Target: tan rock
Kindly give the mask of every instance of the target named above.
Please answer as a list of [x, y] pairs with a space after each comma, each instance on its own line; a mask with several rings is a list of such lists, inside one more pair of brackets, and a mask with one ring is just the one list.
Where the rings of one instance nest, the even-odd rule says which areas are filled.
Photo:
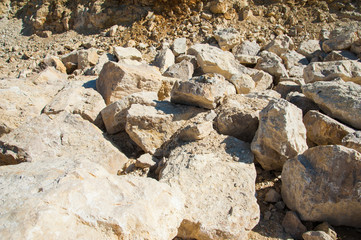
[[341, 144], [349, 148], [351, 148], [361, 153], [361, 131], [356, 131], [352, 133], [350, 133], [343, 138]]
[[282, 81], [278, 83], [277, 86], [274, 87], [274, 90], [281, 94], [281, 97], [286, 99], [287, 95], [292, 92], [302, 92], [301, 86], [298, 84], [292, 81]]
[[333, 225], [341, 225], [359, 227], [361, 226], [361, 217], [360, 219], [361, 206], [359, 193], [360, 189], [361, 173], [361, 153], [343, 146], [335, 145], [325, 145], [311, 148], [294, 158], [286, 162], [283, 168], [282, 175], [282, 196], [284, 201], [290, 209], [298, 212], [302, 220], [309, 221], [326, 221]]
[[126, 47], [128, 48], [121, 47], [117, 46], [119, 47], [114, 47], [113, 52], [114, 50], [114, 54], [118, 60], [127, 59], [141, 61], [142, 59], [142, 55], [136, 48]]
[[283, 99], [276, 100], [271, 100], [267, 106], [260, 113], [259, 119], [260, 117], [259, 127], [253, 140], [251, 146], [252, 151], [255, 155], [256, 159], [265, 170], [271, 170], [282, 169], [283, 164], [289, 159], [303, 152], [307, 149], [306, 136], [306, 129], [302, 121], [302, 111], [294, 105]]
[[178, 188], [184, 193], [186, 200], [186, 214], [178, 232], [178, 237], [185, 238], [193, 238], [201, 240], [208, 239], [245, 239], [249, 230], [253, 228], [257, 223], [259, 219], [259, 210], [255, 196], [255, 187], [254, 183], [256, 175], [255, 168], [253, 164], [253, 156], [249, 148], [249, 145], [235, 138], [219, 135], [213, 131], [209, 136], [199, 141], [185, 143], [173, 149], [160, 174], [160, 181], [168, 183], [174, 188]]
[[94, 66], [98, 63], [99, 57], [97, 53], [97, 49], [93, 48], [90, 48], [90, 49], [78, 51], [78, 55], [77, 66], [78, 69], [85, 70], [90, 67], [93, 66]]
[[241, 74], [237, 74], [233, 75], [229, 81], [234, 85], [238, 94], [246, 94], [254, 90], [256, 84], [252, 78], [252, 77], [247, 74], [239, 73]]
[[61, 61], [59, 57], [53, 56], [49, 56], [45, 58], [44, 61], [45, 64], [50, 67], [54, 67], [54, 68], [62, 73], [66, 73], [66, 68], [62, 61]]
[[236, 93], [235, 87], [229, 82], [225, 80], [223, 76], [216, 74], [207, 74], [202, 76], [194, 78], [188, 81], [179, 81], [174, 84], [171, 94], [171, 102], [178, 103], [202, 107], [208, 109], [212, 109], [216, 108], [220, 100], [225, 96]]
[[305, 240], [332, 240], [332, 239], [329, 235], [322, 231], [309, 231], [307, 232], [306, 232], [302, 234], [302, 238]]
[[245, 40], [247, 41], [243, 41], [240, 45], [238, 45], [232, 49], [232, 52], [235, 56], [237, 59], [237, 56], [241, 55], [256, 56], [260, 50], [262, 48], [255, 42], [257, 41], [251, 41]]
[[286, 35], [279, 35], [266, 46], [265, 46], [264, 50], [275, 53], [276, 54], [279, 56], [280, 56], [290, 50], [293, 50], [294, 46], [293, 40], [288, 36]]
[[282, 77], [287, 77], [289, 76], [285, 67], [282, 62], [282, 59], [279, 57], [274, 53], [266, 51], [262, 51], [259, 56], [262, 57], [258, 62], [255, 68], [261, 70], [262, 70], [270, 74], [275, 77], [276, 81], [277, 80]]
[[297, 92], [291, 92], [286, 96], [286, 100], [290, 102], [302, 110], [304, 116], [308, 111], [313, 110], [319, 111], [320, 109], [316, 103], [310, 99], [305, 96], [304, 94]]
[[330, 35], [329, 39], [323, 42], [322, 47], [325, 52], [330, 52], [333, 50], [344, 50], [350, 48], [353, 43], [358, 39], [357, 29], [351, 27], [349, 28], [338, 28], [332, 31]]
[[359, 58], [356, 55], [349, 51], [345, 50], [340, 50], [342, 51], [331, 51], [324, 59], [324, 61], [334, 61], [351, 60], [356, 60]]
[[130, 94], [143, 91], [153, 91], [158, 92], [162, 84], [162, 80], [163, 78], [157, 68], [144, 64], [138, 66], [114, 63], [115, 62], [107, 62], [104, 66], [96, 82], [96, 86], [97, 90], [103, 97], [107, 105], [108, 105]]
[[174, 64], [168, 68], [168, 70], [162, 75], [169, 77], [176, 78], [184, 80], [188, 80], [191, 78], [192, 78], [194, 72], [194, 68], [193, 64], [190, 61], [184, 60], [182, 62]]
[[135, 166], [137, 167], [144, 168], [148, 168], [156, 165], [156, 161], [154, 161], [154, 157], [148, 153], [141, 155], [136, 161]]
[[178, 138], [183, 141], [195, 141], [203, 139], [209, 135], [214, 129], [213, 128], [213, 120], [216, 116], [216, 114], [213, 110], [209, 112], [201, 113], [199, 114], [195, 117], [191, 119], [179, 130], [178, 131]]
[[212, 0], [210, 7], [210, 11], [215, 14], [223, 14], [227, 12], [228, 8], [227, 4], [225, 0], [214, 0], [213, 2]]
[[254, 65], [258, 63], [257, 62], [261, 59], [260, 58], [259, 56], [253, 56], [247, 55], [239, 54], [234, 57], [238, 60], [238, 62], [241, 64], [246, 66], [250, 65]]
[[313, 100], [326, 114], [336, 119], [357, 129], [361, 129], [361, 97], [359, 93], [361, 92], [361, 86], [352, 82], [345, 82], [339, 79], [336, 81], [327, 82], [321, 81], [304, 85], [302, 88], [303, 93], [309, 98]]
[[38, 85], [40, 84], [61, 85], [65, 83], [67, 79], [67, 75], [62, 73], [58, 71], [53, 67], [48, 67], [43, 71], [41, 72], [36, 76], [32, 79], [31, 79], [34, 84]]
[[290, 235], [296, 239], [300, 239], [302, 238], [302, 234], [307, 231], [306, 227], [304, 226], [300, 220], [295, 212], [289, 211], [288, 211], [285, 216], [282, 222], [282, 225], [287, 233], [292, 234]]
[[310, 140], [318, 145], [326, 145], [341, 144], [342, 139], [348, 134], [354, 132], [354, 130], [323, 114], [317, 111], [310, 110], [304, 117], [303, 119], [307, 132], [307, 136]]
[[187, 47], [187, 39], [185, 38], [176, 38], [173, 43], [172, 47], [174, 55], [177, 56], [181, 55], [186, 53]]
[[321, 51], [320, 41], [318, 40], [308, 40], [301, 42], [301, 43], [296, 51], [303, 55], [310, 59], [316, 54]]
[[286, 69], [290, 70], [292, 67], [299, 66], [304, 66], [309, 64], [309, 62], [306, 57], [301, 54], [297, 53], [296, 51], [292, 50], [293, 51], [288, 51], [284, 53], [280, 56], [282, 59], [286, 68]]
[[162, 49], [157, 55], [155, 59], [154, 64], [155, 66], [159, 67], [160, 72], [163, 74], [168, 68], [174, 64], [175, 64], [175, 57], [172, 51], [168, 48], [164, 49]]
[[337, 234], [333, 227], [326, 222], [324, 222], [318, 225], [314, 228], [314, 231], [322, 231], [329, 235], [330, 236], [332, 240], [337, 240]]
[[226, 51], [230, 50], [238, 44], [239, 44], [240, 40], [240, 34], [236, 29], [232, 28], [222, 28], [215, 31], [214, 32], [214, 36], [217, 41], [219, 45], [222, 50]]

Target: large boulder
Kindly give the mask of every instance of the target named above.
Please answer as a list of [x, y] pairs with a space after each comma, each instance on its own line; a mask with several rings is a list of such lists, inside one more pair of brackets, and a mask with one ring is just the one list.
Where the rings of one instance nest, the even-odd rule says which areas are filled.
[[354, 130], [335, 120], [317, 111], [310, 111], [304, 116], [303, 121], [305, 125], [307, 132], [307, 138], [317, 145], [324, 145], [341, 144], [342, 139], [347, 135], [354, 132]]
[[302, 121], [302, 111], [294, 105], [283, 99], [275, 100], [271, 100], [267, 106], [260, 113], [260, 117], [259, 127], [253, 140], [251, 146], [252, 151], [255, 155], [256, 159], [265, 170], [278, 170], [282, 169], [284, 163], [289, 159], [303, 152], [307, 149], [306, 136], [306, 129]]
[[345, 81], [351, 81], [356, 83], [361, 84], [361, 62], [354, 61], [348, 60], [341, 61], [321, 62], [315, 62], [308, 65], [304, 70], [304, 78], [306, 83], [311, 83], [317, 81], [325, 81], [332, 80], [338, 77], [342, 78]]
[[216, 74], [207, 74], [202, 76], [194, 78], [188, 81], [177, 81], [174, 85], [171, 94], [171, 101], [175, 103], [179, 103], [184, 104], [201, 107], [208, 109], [212, 109], [216, 108], [220, 101], [224, 96], [237, 93], [235, 87], [229, 82], [225, 80], [223, 76]]
[[113, 62], [107, 62], [100, 73], [99, 77], [96, 82], [96, 87], [98, 92], [102, 95], [104, 99], [106, 104], [108, 105], [130, 94], [143, 91], [153, 91], [158, 92], [162, 84], [162, 76], [156, 67], [153, 67], [146, 64], [136, 65], [121, 64]]
[[175, 237], [184, 214], [184, 201], [181, 193], [168, 186], [153, 179], [129, 176], [117, 176], [109, 173], [101, 166], [85, 159], [80, 154], [74, 154], [71, 158], [65, 157], [47, 159], [40, 162], [26, 163], [0, 168], [0, 196], [2, 203], [0, 218], [0, 235], [5, 239], [96, 239], [158, 239], [167, 240]]
[[361, 209], [360, 194], [361, 188], [360, 184], [361, 180], [361, 153], [343, 146], [335, 145], [326, 145], [312, 148], [285, 163], [282, 173], [282, 196], [284, 201], [290, 209], [298, 212], [302, 220], [309, 221], [326, 221], [333, 225], [342, 225], [360, 227], [361, 223], [360, 213]]
[[71, 158], [75, 156], [79, 156], [101, 165], [107, 170], [112, 173], [117, 173], [117, 171], [122, 169], [128, 158], [103, 137], [103, 133], [95, 126], [87, 121], [83, 120], [80, 116], [64, 112], [54, 116], [52, 120], [48, 115], [42, 115], [33, 119], [10, 133], [0, 138], [0, 165], [17, 164], [23, 162], [36, 162], [46, 160], [51, 160], [58, 157]]
[[184, 193], [185, 197], [186, 213], [183, 221], [178, 231], [178, 237], [186, 239], [193, 238], [201, 240], [210, 239], [246, 239], [248, 232], [259, 222], [259, 208], [256, 201], [255, 194], [255, 183], [256, 173], [253, 161], [253, 156], [248, 144], [232, 137], [217, 134], [215, 131], [208, 136], [200, 141], [186, 142], [172, 150], [170, 155], [161, 171], [159, 178], [161, 182], [165, 182], [169, 184], [174, 188], [178, 188]]
[[340, 79], [336, 81], [329, 81], [331, 82], [322, 81], [304, 85], [302, 88], [303, 93], [309, 98], [313, 100], [326, 114], [347, 124], [357, 129], [361, 129], [361, 96], [360, 94], [361, 90], [361, 86], [352, 82], [345, 82]]

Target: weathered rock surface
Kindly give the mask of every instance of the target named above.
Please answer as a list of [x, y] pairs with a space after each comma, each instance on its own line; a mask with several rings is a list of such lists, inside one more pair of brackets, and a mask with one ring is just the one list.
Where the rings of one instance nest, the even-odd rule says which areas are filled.
[[118, 61], [123, 59], [127, 59], [140, 61], [142, 60], [142, 56], [141, 52], [139, 52], [136, 48], [128, 47], [114, 47], [114, 54], [118, 60]]
[[215, 120], [215, 125], [219, 133], [227, 135], [233, 136], [239, 139], [247, 142], [251, 142], [254, 137], [259, 125], [259, 112], [268, 105], [268, 100], [260, 98], [256, 96], [252, 96], [240, 94], [235, 95], [231, 95], [226, 97], [219, 108], [217, 108], [217, 116]]
[[281, 96], [282, 98], [286, 98], [289, 93], [292, 92], [302, 92], [301, 86], [298, 84], [294, 82], [290, 81], [281, 81], [283, 82], [279, 82], [275, 88], [274, 86], [274, 90], [281, 94]]
[[253, 56], [247, 55], [239, 54], [234, 57], [238, 60], [238, 62], [241, 64], [246, 66], [250, 65], [253, 66], [251, 65], [256, 65], [258, 61], [259, 61], [261, 57], [257, 56]]
[[351, 148], [361, 153], [361, 131], [356, 131], [352, 133], [350, 133], [343, 138], [341, 144], [349, 148]]
[[216, 74], [207, 74], [202, 76], [194, 78], [188, 81], [177, 81], [174, 85], [171, 94], [171, 102], [178, 103], [202, 107], [208, 109], [212, 109], [216, 108], [219, 102], [224, 96], [237, 93], [235, 87], [229, 82], [225, 80], [223, 76]]
[[44, 59], [44, 63], [48, 66], [50, 67], [54, 67], [54, 68], [62, 73], [66, 73], [66, 68], [62, 61], [61, 61], [59, 57], [53, 56], [48, 56]]
[[182, 54], [185, 54], [187, 50], [187, 39], [185, 38], [178, 38], [174, 40], [172, 50], [173, 48], [173, 52], [176, 57]]
[[312, 59], [313, 56], [317, 54], [317, 53], [321, 51], [321, 49], [320, 42], [317, 40], [309, 40], [301, 42], [301, 43], [296, 51], [303, 55], [307, 57], [308, 59]]
[[335, 145], [327, 145], [325, 146], [319, 146], [309, 149], [303, 153], [285, 163], [282, 173], [282, 196], [284, 201], [290, 209], [298, 212], [302, 220], [309, 221], [326, 221], [333, 225], [342, 225], [360, 227], [361, 223], [360, 213], [361, 211], [360, 194], [361, 168], [361, 153], [343, 146]]
[[315, 62], [310, 64], [305, 68], [304, 73], [304, 78], [306, 83], [311, 83], [317, 81], [325, 81], [332, 80], [340, 76], [344, 81], [351, 81], [356, 83], [361, 84], [361, 62], [344, 60], [344, 61], [320, 62]]
[[234, 85], [238, 94], [246, 94], [254, 90], [256, 85], [256, 84], [252, 78], [252, 77], [247, 74], [241, 73], [233, 75], [229, 81]]
[[291, 50], [293, 51], [288, 51], [284, 53], [280, 56], [282, 59], [286, 68], [286, 69], [290, 70], [293, 67], [297, 66], [301, 66], [301, 67], [309, 64], [309, 61], [303, 55], [296, 52], [297, 51]]
[[326, 114], [336, 119], [357, 129], [361, 129], [361, 96], [360, 94], [361, 90], [361, 86], [352, 82], [345, 82], [339, 79], [337, 81], [333, 81], [329, 82], [322, 81], [304, 85], [302, 88], [303, 93], [309, 98], [313, 100]]
[[307, 232], [306, 232], [302, 234], [302, 238], [305, 240], [332, 240], [332, 238], [326, 233], [322, 231], [309, 231]]
[[190, 61], [184, 60], [182, 62], [174, 64], [168, 68], [168, 70], [162, 75], [169, 77], [176, 78], [184, 80], [188, 80], [191, 78], [192, 78], [194, 71], [194, 66]]
[[279, 57], [274, 53], [266, 51], [262, 51], [259, 56], [262, 57], [258, 62], [255, 68], [267, 72], [276, 78], [276, 82], [280, 77], [289, 77], [289, 76], [285, 67], [282, 62], [282, 59]]
[[329, 39], [323, 42], [322, 47], [325, 52], [330, 52], [333, 50], [344, 50], [350, 48], [354, 41], [355, 42], [358, 38], [357, 31], [358, 30], [351, 27], [351, 28], [348, 29], [344, 28], [338, 28], [332, 31], [330, 35]]
[[304, 116], [308, 111], [312, 110], [316, 110], [316, 111], [320, 110], [320, 109], [317, 104], [303, 94], [298, 92], [291, 92], [286, 96], [286, 100], [290, 102], [295, 105], [302, 110]]
[[202, 111], [200, 108], [190, 107], [191, 106], [178, 105], [167, 102], [157, 102], [156, 106], [146, 106], [138, 104], [134, 104], [129, 108], [126, 120], [126, 131], [134, 142], [146, 152], [149, 153], [154, 154], [157, 149], [161, 147], [163, 143], [170, 139], [177, 130], [182, 127], [185, 122], [195, 116]]
[[273, 170], [282, 169], [283, 164], [289, 159], [303, 152], [308, 148], [306, 142], [306, 129], [302, 121], [302, 111], [294, 105], [283, 99], [270, 101], [266, 108], [263, 109], [260, 113], [260, 118], [259, 127], [253, 140], [251, 146], [252, 151], [255, 155], [256, 159], [265, 170]]
[[328, 54], [324, 59], [324, 61], [334, 61], [351, 60], [356, 60], [358, 59], [356, 55], [349, 51], [345, 50], [340, 50], [342, 51], [333, 51]]
[[143, 91], [153, 91], [158, 92], [162, 84], [162, 80], [163, 78], [159, 71], [154, 67], [144, 64], [136, 66], [132, 65], [113, 63], [115, 62], [107, 62], [104, 66], [96, 82], [96, 87], [98, 92], [102, 95], [104, 99], [106, 104], [108, 105], [130, 94]]
[[155, 66], [159, 67], [160, 72], [163, 74], [168, 68], [174, 64], [175, 64], [175, 57], [172, 51], [168, 48], [164, 49], [162, 49], [157, 55], [155, 59], [154, 64]]
[[279, 35], [265, 47], [265, 50], [271, 52], [272, 52], [280, 56], [290, 50], [293, 50], [294, 46], [293, 40], [288, 36], [286, 35]]
[[238, 55], [243, 55], [256, 56], [260, 50], [261, 48], [255, 41], [251, 41], [245, 40], [247, 41], [244, 41], [239, 45], [233, 48], [232, 51], [232, 52], [236, 57], [236, 59]]
[[333, 227], [328, 223], [326, 222], [324, 222], [318, 225], [314, 228], [314, 231], [322, 231], [324, 232], [332, 238], [330, 239], [337, 240], [337, 234]]
[[78, 51], [77, 56], [78, 57], [77, 62], [77, 68], [82, 70], [86, 70], [88, 68], [92, 66], [94, 66], [98, 63], [99, 57], [97, 53], [97, 49], [93, 48], [90, 48], [90, 49]]
[[24, 239], [30, 237], [36, 239], [124, 239], [171, 239], [176, 236], [178, 227], [183, 219], [184, 205], [182, 194], [172, 189], [166, 184], [160, 183], [153, 179], [128, 176], [118, 176], [109, 174], [104, 168], [77, 155], [70, 158], [47, 159], [40, 162], [26, 163], [0, 168], [0, 184], [2, 204], [0, 219], [0, 235], [7, 239]]
[[335, 120], [317, 111], [310, 111], [304, 116], [303, 121], [305, 125], [307, 132], [307, 138], [318, 145], [326, 145], [341, 144], [342, 139], [347, 135], [354, 132], [354, 130]]
[[179, 187], [184, 194], [186, 199], [186, 212], [185, 217], [178, 231], [178, 236], [183, 238], [210, 239], [245, 239], [248, 231], [256, 225], [259, 219], [259, 210], [254, 196], [255, 192], [255, 185], [254, 185], [256, 174], [253, 162], [253, 155], [249, 149], [249, 145], [235, 138], [217, 134], [216, 132], [212, 132], [209, 136], [199, 141], [185, 143], [171, 151], [171, 153], [165, 164], [160, 174], [160, 181], [168, 183], [174, 188]]
[[230, 50], [238, 44], [240, 40], [240, 34], [236, 29], [232, 28], [221, 28], [223, 29], [218, 29], [215, 31], [214, 32], [214, 36], [217, 41], [219, 45], [222, 50], [226, 51]]
[[138, 92], [140, 93], [135, 93], [127, 96], [109, 105], [103, 109], [101, 111], [102, 118], [107, 131], [110, 134], [115, 134], [125, 130], [127, 111], [131, 106], [133, 104], [139, 104], [147, 106], [155, 106], [158, 99], [157, 92]]
[[302, 239], [302, 234], [307, 231], [306, 227], [304, 226], [297, 215], [297, 213], [290, 211], [288, 211], [285, 216], [282, 222], [282, 226], [284, 227], [285, 231], [291, 234], [291, 236], [295, 238], [296, 239]]

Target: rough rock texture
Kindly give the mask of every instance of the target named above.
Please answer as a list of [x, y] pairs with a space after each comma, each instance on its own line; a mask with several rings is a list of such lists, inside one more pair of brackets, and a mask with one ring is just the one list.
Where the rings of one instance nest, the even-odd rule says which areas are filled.
[[292, 92], [302, 92], [301, 86], [298, 84], [294, 82], [290, 81], [281, 81], [283, 82], [279, 82], [275, 88], [274, 86], [274, 90], [281, 94], [281, 96], [282, 98], [286, 98], [289, 93]]
[[45, 106], [42, 112], [49, 115], [52, 114], [57, 114], [63, 111], [75, 114], [79, 114], [82, 118], [91, 122], [98, 126], [100, 126], [101, 121], [100, 112], [105, 106], [105, 103], [101, 95], [96, 91], [94, 89], [82, 87], [79, 83], [71, 83], [66, 85], [63, 89], [58, 92], [50, 103]]
[[176, 78], [184, 80], [188, 80], [188, 79], [192, 78], [194, 71], [194, 66], [190, 61], [184, 60], [179, 63], [174, 64], [168, 68], [168, 70], [162, 75], [169, 77]]
[[198, 77], [196, 77], [188, 81], [177, 81], [174, 85], [171, 94], [171, 102], [178, 103], [202, 107], [208, 109], [212, 109], [216, 108], [220, 100], [225, 96], [236, 93], [235, 87], [232, 84], [225, 80], [223, 76], [216, 74], [209, 74]]
[[275, 53], [276, 54], [279, 56], [280, 56], [290, 50], [293, 50], [294, 46], [293, 40], [288, 36], [286, 35], [280, 35], [278, 36], [266, 46], [264, 50]]
[[354, 132], [354, 130], [323, 114], [317, 111], [310, 111], [304, 116], [303, 121], [305, 125], [307, 132], [307, 138], [318, 145], [326, 145], [341, 144], [342, 139], [347, 135]]
[[164, 49], [162, 49], [157, 55], [155, 59], [154, 64], [155, 66], [159, 67], [159, 69], [162, 74], [171, 66], [175, 63], [175, 57], [172, 51], [168, 48]]
[[252, 78], [252, 77], [247, 74], [240, 73], [232, 76], [232, 77], [229, 81], [234, 84], [235, 87], [238, 94], [246, 94], [254, 90], [256, 84]]
[[135, 93], [127, 96], [109, 105], [103, 109], [101, 111], [102, 118], [107, 131], [110, 134], [115, 134], [125, 130], [127, 111], [132, 104], [139, 104], [149, 106], [155, 106], [158, 99], [157, 92], [138, 92], [140, 93]]
[[347, 135], [342, 139], [342, 143], [341, 144], [349, 148], [351, 148], [361, 153], [361, 131], [356, 131]]
[[240, 33], [235, 30], [237, 29], [231, 28], [224, 28], [214, 31], [214, 36], [217, 41], [219, 45], [222, 50], [226, 51], [230, 50], [238, 44], [240, 40]]
[[0, 219], [0, 235], [6, 239], [86, 239], [158, 239], [167, 240], [175, 237], [184, 213], [184, 201], [181, 193], [177, 192], [166, 184], [160, 183], [153, 179], [128, 176], [118, 176], [110, 174], [101, 166], [83, 159], [79, 155], [75, 160], [74, 156], [70, 158], [47, 159], [41, 162], [19, 164], [0, 168], [0, 184], [2, 204]]
[[307, 231], [309, 232], [305, 232], [302, 236], [303, 239], [306, 240], [332, 240], [331, 236], [330, 236], [326, 233], [322, 231]]
[[217, 108], [217, 116], [215, 120], [215, 126], [218, 132], [222, 134], [233, 136], [239, 139], [247, 142], [251, 142], [254, 137], [259, 125], [259, 112], [268, 105], [268, 100], [263, 99], [256, 96], [252, 96], [240, 94], [235, 95], [231, 95], [225, 98], [219, 108]]
[[179, 187], [186, 197], [186, 214], [178, 232], [178, 236], [184, 238], [194, 238], [202, 240], [209, 239], [245, 239], [248, 231], [256, 225], [259, 219], [259, 210], [254, 196], [255, 192], [255, 185], [254, 185], [256, 174], [253, 162], [253, 155], [249, 149], [249, 145], [235, 138], [217, 134], [216, 132], [212, 132], [209, 136], [199, 141], [185, 143], [171, 151], [171, 153], [165, 164], [160, 174], [160, 181], [168, 183], [174, 188]]
[[335, 145], [327, 145], [325, 146], [319, 146], [309, 149], [303, 153], [285, 163], [282, 173], [282, 196], [284, 201], [290, 209], [298, 212], [302, 220], [311, 221], [326, 221], [333, 225], [342, 225], [360, 227], [361, 223], [360, 213], [361, 211], [360, 194], [361, 168], [361, 153], [343, 146]]
[[239, 45], [232, 49], [232, 53], [237, 57], [237, 55], [243, 55], [256, 56], [260, 50], [261, 48], [255, 41], [251, 41], [245, 40], [247, 41], [244, 41]]
[[320, 42], [317, 40], [309, 40], [301, 42], [300, 46], [298, 47], [297, 52], [298, 52], [303, 55], [310, 59], [316, 54], [321, 51], [321, 49]]
[[120, 47], [114, 47], [114, 54], [118, 60], [118, 61], [122, 59], [127, 59], [140, 61], [142, 60], [142, 56], [141, 52], [139, 52], [136, 48], [126, 47], [128, 48]]
[[302, 111], [294, 105], [283, 99], [280, 99], [276, 101], [272, 100], [260, 113], [260, 118], [259, 127], [253, 140], [251, 146], [252, 151], [255, 155], [256, 159], [265, 170], [277, 170], [282, 169], [283, 164], [290, 158], [295, 156], [303, 152], [308, 148], [306, 142], [306, 129], [302, 121]]
[[356, 55], [349, 51], [345, 50], [340, 50], [342, 51], [333, 51], [328, 54], [324, 59], [324, 61], [334, 61], [351, 60], [356, 60], [358, 59]]
[[330, 35], [329, 39], [323, 42], [322, 47], [325, 52], [330, 52], [333, 50], [344, 50], [350, 48], [354, 41], [355, 42], [358, 38], [357, 29], [355, 29], [351, 27], [352, 28], [345, 29], [347, 28], [338, 28], [332, 31]]
[[206, 73], [217, 73], [223, 75], [226, 79], [230, 79], [234, 74], [238, 73], [237, 65], [235, 58], [232, 53], [228, 52], [229, 51], [224, 51], [216, 47], [205, 44], [196, 44], [191, 47], [188, 51], [188, 53], [196, 56], [198, 64], [201, 66], [202, 70]]
[[200, 140], [208, 136], [214, 130], [213, 127], [213, 121], [216, 116], [216, 113], [212, 110], [213, 111], [204, 112], [199, 114], [195, 117], [191, 119], [178, 131], [178, 136], [177, 134], [178, 139], [182, 140], [183, 141], [195, 141]]
[[289, 233], [296, 239], [302, 239], [302, 234], [307, 231], [306, 227], [304, 226], [295, 212], [289, 211], [288, 211], [285, 216], [282, 222], [282, 226], [284, 227], [285, 231]]
[[172, 50], [173, 48], [173, 52], [176, 57], [182, 54], [185, 54], [187, 49], [187, 39], [185, 38], [178, 38], [174, 40]]
[[108, 105], [130, 94], [143, 91], [154, 91], [158, 92], [161, 86], [163, 78], [158, 70], [154, 67], [149, 66], [144, 64], [136, 66], [132, 65], [113, 63], [115, 62], [107, 62], [104, 66], [96, 82], [96, 87], [98, 92], [102, 95], [104, 99], [106, 104]]
[[62, 73], [66, 73], [66, 68], [63, 63], [60, 59], [59, 57], [53, 56], [49, 56], [45, 58], [44, 61], [45, 64], [50, 67], [54, 67], [54, 68]]
[[309, 98], [313, 100], [326, 114], [332, 117], [352, 126], [357, 129], [361, 129], [361, 96], [360, 94], [361, 90], [361, 86], [352, 82], [345, 82], [339, 79], [336, 81], [326, 82], [322, 81], [304, 85], [302, 88], [303, 93]]
[[317, 81], [325, 81], [332, 80], [338, 77], [342, 78], [345, 81], [351, 81], [356, 83], [361, 84], [361, 62], [344, 60], [344, 61], [320, 62], [315, 62], [310, 64], [305, 68], [304, 73], [304, 78], [306, 83], [311, 83]]
[[290, 70], [293, 67], [297, 66], [301, 66], [301, 67], [309, 64], [308, 60], [303, 55], [296, 52], [297, 51], [291, 50], [293, 51], [288, 51], [284, 53], [280, 56], [282, 59], [286, 68], [286, 69]]
[[322, 231], [329, 235], [333, 240], [337, 240], [337, 234], [333, 227], [328, 223], [326, 222], [324, 222], [318, 225], [314, 228], [314, 231]]
[[258, 62], [255, 68], [267, 72], [276, 78], [276, 80], [282, 77], [287, 77], [289, 76], [285, 67], [282, 62], [282, 59], [279, 57], [274, 53], [266, 51], [262, 51], [259, 56], [262, 57]]
[[94, 66], [98, 63], [99, 57], [97, 53], [97, 49], [93, 48], [90, 48], [90, 49], [78, 51], [77, 56], [78, 57], [77, 62], [77, 68], [82, 70], [86, 70], [88, 68], [92, 66]]
[[134, 142], [146, 152], [153, 154], [159, 148], [167, 141], [171, 138], [174, 133], [188, 120], [202, 111], [200, 108], [178, 105], [167, 102], [157, 102], [156, 106], [145, 106], [138, 104], [134, 104], [129, 108], [127, 118], [126, 127], [126, 131]]
[[303, 94], [298, 92], [291, 92], [286, 96], [286, 100], [290, 102], [295, 105], [302, 110], [304, 116], [308, 111], [312, 110], [316, 110], [316, 111], [320, 110], [320, 109], [317, 104]]

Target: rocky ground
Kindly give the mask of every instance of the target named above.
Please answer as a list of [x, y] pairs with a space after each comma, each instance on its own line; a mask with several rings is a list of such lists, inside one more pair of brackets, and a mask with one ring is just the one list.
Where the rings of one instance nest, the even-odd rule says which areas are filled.
[[2, 1], [0, 5], [0, 170], [0, 198], [4, 207], [0, 212], [0, 235], [7, 239], [119, 239], [361, 239], [361, 207], [360, 203], [361, 165], [361, 87], [361, 6], [359, 1], [201, 1], [197, 0], [171, 1], [80, 1]]

